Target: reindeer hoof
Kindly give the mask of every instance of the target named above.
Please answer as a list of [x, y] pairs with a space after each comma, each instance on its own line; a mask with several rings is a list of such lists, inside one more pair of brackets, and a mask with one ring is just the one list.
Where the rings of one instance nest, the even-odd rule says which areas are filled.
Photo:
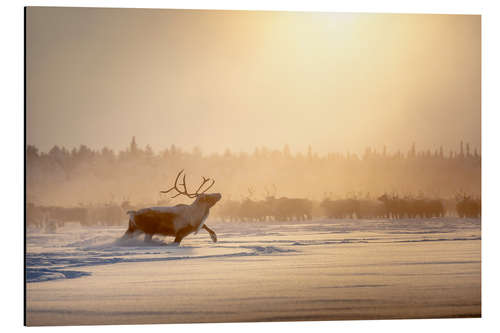
[[211, 234], [210, 235], [212, 240], [215, 244], [217, 241], [217, 237], [215, 233]]

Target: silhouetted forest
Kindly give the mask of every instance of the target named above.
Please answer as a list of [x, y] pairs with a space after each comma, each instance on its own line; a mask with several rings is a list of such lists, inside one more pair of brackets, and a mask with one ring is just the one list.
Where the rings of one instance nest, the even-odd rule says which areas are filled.
[[466, 193], [479, 197], [481, 192], [481, 157], [476, 148], [473, 152], [469, 144], [459, 143], [456, 151], [445, 151], [441, 148], [420, 150], [414, 145], [406, 151], [389, 152], [384, 148], [367, 148], [363, 154], [341, 153], [317, 154], [310, 146], [307, 153], [292, 153], [290, 147], [286, 146], [281, 150], [274, 150], [263, 147], [256, 148], [253, 153], [233, 152], [228, 149], [224, 153], [203, 154], [199, 147], [187, 152], [173, 145], [168, 149], [155, 153], [150, 145], [140, 148], [134, 137], [126, 150], [116, 152], [108, 148], [93, 150], [84, 145], [70, 150], [56, 145], [49, 152], [40, 152], [37, 147], [30, 145], [26, 149], [27, 169], [27, 201], [40, 205], [72, 206], [129, 201], [133, 203], [152, 202], [169, 199], [158, 192], [170, 187], [177, 172], [181, 169], [186, 169], [188, 185], [196, 186], [203, 175], [217, 180], [213, 190], [223, 194], [223, 199], [241, 200], [245, 198], [262, 199], [271, 194], [278, 197], [285, 196], [317, 200], [342, 198], [354, 195], [375, 198], [383, 193], [397, 193], [401, 195], [423, 195], [427, 197], [452, 197], [459, 193]]

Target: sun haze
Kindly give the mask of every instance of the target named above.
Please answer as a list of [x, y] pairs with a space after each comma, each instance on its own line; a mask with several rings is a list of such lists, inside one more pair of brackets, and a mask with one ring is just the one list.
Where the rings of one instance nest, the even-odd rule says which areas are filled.
[[423, 15], [170, 10], [31, 7], [27, 9], [27, 141], [45, 151], [57, 144], [70, 148], [83, 144], [99, 149], [105, 146], [115, 149], [123, 149], [133, 136], [158, 151], [173, 144], [189, 149], [198, 145], [203, 152], [242, 151], [251, 152], [257, 145], [281, 149], [286, 143], [295, 151], [305, 151], [310, 144], [318, 152], [360, 152], [367, 146], [381, 147], [385, 144], [390, 150], [407, 149], [413, 141], [422, 147], [455, 149], [462, 139], [480, 150], [481, 68], [481, 17], [476, 15]]

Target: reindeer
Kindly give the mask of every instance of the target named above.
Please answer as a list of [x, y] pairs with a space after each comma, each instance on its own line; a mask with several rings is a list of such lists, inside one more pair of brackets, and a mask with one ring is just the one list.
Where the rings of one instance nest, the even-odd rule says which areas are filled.
[[[215, 232], [206, 225], [204, 223], [209, 214], [210, 208], [216, 204], [221, 198], [221, 193], [204, 194], [214, 185], [215, 181], [204, 177], [202, 183], [194, 193], [189, 193], [186, 186], [186, 177], [184, 173], [181, 184], [179, 180], [184, 170], [181, 170], [177, 175], [173, 187], [159, 193], [168, 193], [174, 190], [178, 193], [171, 197], [174, 198], [181, 195], [197, 199], [190, 205], [181, 204], [171, 207], [156, 207], [144, 208], [136, 211], [132, 210], [128, 211], [129, 219], [129, 226], [123, 237], [125, 238], [132, 237], [136, 231], [142, 231], [145, 235], [145, 241], [151, 241], [154, 234], [158, 234], [166, 236], [175, 236], [174, 244], [179, 245], [183, 238], [193, 232], [197, 233], [202, 228], [208, 232], [213, 242], [217, 242], [217, 237]], [[203, 191], [199, 191], [210, 181], [212, 182]]]

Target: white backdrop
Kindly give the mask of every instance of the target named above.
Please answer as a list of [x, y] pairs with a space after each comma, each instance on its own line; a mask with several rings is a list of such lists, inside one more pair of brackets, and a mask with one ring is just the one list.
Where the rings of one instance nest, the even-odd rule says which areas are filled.
[[[500, 52], [499, 45], [500, 18], [497, 1], [422, 0], [416, 1], [379, 0], [375, 1], [328, 1], [300, 0], [280, 1], [266, 0], [224, 1], [220, 0], [198, 1], [181, 0], [171, 1], [77, 1], [23, 1], [10, 0], [2, 2], [1, 19], [1, 63], [2, 128], [1, 132], [2, 164], [2, 222], [4, 233], [1, 250], [3, 260], [1, 289], [1, 326], [10, 330], [28, 329], [22, 327], [23, 315], [23, 150], [23, 5], [44, 6], [67, 6], [218, 9], [283, 10], [343, 12], [437, 13], [460, 14], [482, 14], [483, 72], [482, 94], [483, 220], [482, 236], [483, 256], [482, 286], [483, 290], [482, 319], [407, 320], [267, 323], [167, 325], [127, 326], [101, 326], [91, 327], [97, 332], [111, 331], [131, 332], [138, 329], [150, 332], [170, 331], [193, 332], [200, 330], [211, 332], [251, 332], [263, 330], [273, 330], [297, 332], [308, 330], [327, 332], [334, 330], [342, 332], [356, 332], [360, 331], [385, 332], [455, 331], [460, 332], [491, 331], [500, 326], [499, 313], [499, 282], [498, 245], [500, 217], [497, 209], [499, 181], [500, 160], [498, 156], [500, 106], [498, 101], [500, 72], [499, 67]], [[84, 332], [90, 328], [84, 327], [30, 328], [29, 330], [62, 332], [68, 330]]]

